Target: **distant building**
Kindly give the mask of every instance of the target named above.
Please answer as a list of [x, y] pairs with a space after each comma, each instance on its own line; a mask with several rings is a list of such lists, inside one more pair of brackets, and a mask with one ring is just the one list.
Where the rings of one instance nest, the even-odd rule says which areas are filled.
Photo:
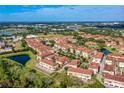
[[68, 28], [66, 29], [73, 30], [78, 30], [80, 27], [80, 25], [70, 25], [66, 27]]
[[0, 42], [0, 48], [1, 48], [5, 47], [5, 43], [4, 42]]
[[26, 38], [36, 38], [38, 36], [34, 35], [27, 35]]

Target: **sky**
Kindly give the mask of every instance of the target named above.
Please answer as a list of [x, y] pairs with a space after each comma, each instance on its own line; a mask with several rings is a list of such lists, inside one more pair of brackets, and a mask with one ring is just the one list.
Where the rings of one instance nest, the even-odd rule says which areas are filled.
[[54, 22], [61, 21], [72, 22], [77, 21], [75, 22], [81, 21], [79, 22], [88, 21], [124, 21], [124, 6], [114, 5], [105, 6], [99, 5], [78, 5], [74, 6], [68, 5], [46, 5], [48, 6], [38, 5], [34, 6], [34, 5], [27, 6], [9, 5], [0, 5], [0, 22]]

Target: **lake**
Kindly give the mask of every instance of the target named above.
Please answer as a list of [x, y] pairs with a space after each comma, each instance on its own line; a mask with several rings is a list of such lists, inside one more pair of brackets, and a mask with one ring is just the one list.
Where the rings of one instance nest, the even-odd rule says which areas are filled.
[[8, 58], [22, 64], [25, 65], [30, 59], [29, 55], [24, 54], [24, 55], [11, 56], [9, 57]]
[[98, 51], [103, 53], [105, 55], [109, 55], [107, 54], [111, 53], [108, 49], [102, 48], [104, 49], [98, 49]]

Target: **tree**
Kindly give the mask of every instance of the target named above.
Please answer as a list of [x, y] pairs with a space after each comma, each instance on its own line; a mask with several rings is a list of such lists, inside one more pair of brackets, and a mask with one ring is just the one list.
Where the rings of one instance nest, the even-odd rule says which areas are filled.
[[37, 54], [37, 51], [30, 47], [27, 48], [34, 54]]
[[79, 87], [84, 84], [82, 83], [84, 82], [80, 82], [79, 79], [72, 77], [74, 76], [67, 75], [65, 71], [64, 71], [60, 73], [56, 73], [56, 72], [51, 75], [54, 81], [52, 82], [54, 82], [51, 87], [54, 87], [52, 86], [62, 88], [75, 87]]
[[78, 33], [80, 32], [77, 31], [73, 32], [74, 37], [75, 36], [78, 36], [80, 34]]
[[19, 64], [18, 63], [5, 60], [4, 59], [1, 63], [0, 61], [0, 87], [43, 87], [43, 83], [44, 79], [42, 79], [43, 77], [42, 75], [38, 74], [36, 70], [28, 68], [26, 68]]
[[50, 46], [53, 47], [54, 47], [55, 43], [55, 41], [53, 40], [48, 41], [50, 42]]
[[106, 47], [105, 43], [99, 43], [99, 48], [102, 49]]
[[27, 48], [27, 44], [25, 40], [21, 40], [22, 44], [20, 45], [25, 48], [26, 46]]
[[81, 63], [80, 67], [84, 69], [88, 69], [89, 64], [85, 62], [84, 62], [82, 63]]

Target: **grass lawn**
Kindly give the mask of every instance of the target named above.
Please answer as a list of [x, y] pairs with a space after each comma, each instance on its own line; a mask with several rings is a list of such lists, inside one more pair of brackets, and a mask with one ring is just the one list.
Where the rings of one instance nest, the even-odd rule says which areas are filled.
[[105, 86], [101, 84], [102, 83], [98, 80], [97, 80], [96, 76], [93, 76], [91, 81], [84, 83], [84, 87], [83, 85], [82, 88], [105, 88]]
[[22, 49], [24, 48], [21, 46], [22, 42], [20, 41], [16, 42], [15, 41], [14, 46], [15, 50]]
[[43, 38], [48, 38], [59, 37], [63, 37], [65, 35], [59, 34], [49, 34], [45, 35], [41, 34], [39, 35], [37, 36], [41, 38], [45, 37]]

